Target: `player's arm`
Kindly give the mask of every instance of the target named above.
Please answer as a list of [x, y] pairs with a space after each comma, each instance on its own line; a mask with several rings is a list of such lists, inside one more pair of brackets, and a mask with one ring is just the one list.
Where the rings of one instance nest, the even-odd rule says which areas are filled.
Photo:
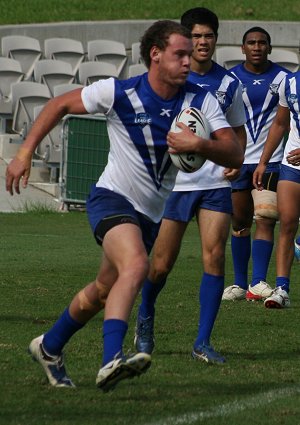
[[210, 160], [221, 166], [234, 168], [238, 168], [243, 164], [244, 154], [240, 144], [234, 132], [231, 127], [225, 127], [217, 130], [211, 133], [211, 139], [205, 139], [198, 136], [188, 128], [185, 124], [178, 122], [177, 126], [183, 130], [180, 132], [169, 132], [167, 136], [167, 141], [170, 153], [196, 152], [205, 158]]
[[14, 191], [19, 194], [20, 192], [19, 184], [22, 177], [22, 186], [24, 189], [27, 185], [30, 173], [32, 156], [37, 146], [43, 139], [58, 123], [66, 114], [86, 114], [87, 112], [81, 100], [81, 89], [77, 89], [49, 100], [39, 115], [22, 145], [14, 158], [7, 167], [6, 174], [6, 189], [12, 196]]
[[285, 133], [289, 127], [290, 117], [290, 113], [288, 108], [283, 106], [279, 105], [276, 115], [273, 121], [269, 131], [259, 163], [253, 175], [253, 183], [254, 187], [258, 190], [263, 190], [262, 182], [262, 178], [265, 171], [267, 165], [274, 152], [281, 142], [283, 137]]
[[[243, 151], [245, 153], [247, 141], [247, 137], [246, 132], [244, 125], [240, 125], [242, 126], [233, 127], [233, 129], [237, 137]], [[239, 168], [225, 168], [224, 173], [225, 178], [226, 178], [230, 181], [232, 181], [238, 177], [240, 171]]]

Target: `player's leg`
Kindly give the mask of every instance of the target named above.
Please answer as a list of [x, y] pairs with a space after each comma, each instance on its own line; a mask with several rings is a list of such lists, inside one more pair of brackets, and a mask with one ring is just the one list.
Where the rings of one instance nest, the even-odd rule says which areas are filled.
[[142, 301], [139, 310], [136, 327], [135, 342], [136, 350], [144, 352], [151, 353], [154, 348], [154, 327], [155, 305], [156, 300], [159, 294], [165, 285], [167, 278], [175, 263], [180, 250], [181, 242], [188, 223], [194, 215], [200, 194], [198, 190], [190, 192], [172, 192], [167, 202], [161, 226], [153, 250], [149, 276], [144, 282], [142, 292]]
[[156, 301], [159, 294], [165, 285], [167, 278], [175, 263], [180, 250], [182, 238], [187, 227], [187, 223], [167, 219], [163, 219], [153, 249], [149, 275], [143, 284], [141, 305], [139, 307], [138, 317], [136, 327], [135, 341], [134, 341], [137, 351], [151, 354], [154, 348], [154, 328], [155, 306]]
[[[216, 191], [209, 191], [217, 193], [220, 192], [222, 197], [226, 200], [226, 192], [228, 195], [228, 212], [223, 212], [202, 208], [198, 211], [198, 222], [202, 246], [202, 255], [204, 271], [201, 281], [199, 293], [200, 313], [198, 333], [192, 354], [194, 358], [211, 363], [222, 363], [226, 360], [212, 348], [210, 344], [210, 339], [213, 328], [219, 309], [224, 288], [225, 258], [225, 249], [230, 227], [231, 199], [230, 189], [220, 189]], [[220, 209], [227, 211], [224, 207]]]
[[246, 291], [248, 287], [248, 266], [251, 254], [251, 230], [253, 219], [253, 215], [254, 211], [253, 206], [253, 202], [250, 189], [246, 189], [244, 190], [233, 190], [232, 195], [233, 212], [232, 221], [232, 228], [231, 245], [234, 273], [234, 284]]
[[289, 294], [290, 286], [290, 273], [294, 256], [294, 239], [298, 230], [300, 211], [300, 173], [299, 175], [299, 181], [280, 180], [278, 184], [278, 207], [280, 223], [279, 234], [276, 252], [276, 286], [271, 296], [266, 299], [264, 303], [267, 308], [281, 308], [288, 307], [290, 304]]
[[133, 305], [141, 286], [149, 271], [149, 267], [148, 256], [142, 238], [142, 233], [139, 226], [132, 224], [123, 224], [112, 228], [107, 232], [103, 241], [103, 248], [106, 256], [117, 271], [117, 278], [112, 287], [106, 300], [105, 313], [103, 327], [103, 341], [104, 345], [102, 366], [100, 369], [96, 380], [97, 386], [105, 391], [112, 389], [120, 380], [138, 375], [145, 371], [150, 366], [151, 360], [150, 355], [143, 353], [139, 353], [130, 358], [126, 358], [123, 353], [123, 342], [127, 332], [129, 318]]
[[65, 310], [49, 331], [33, 340], [30, 344], [29, 351], [33, 358], [39, 362], [43, 368], [51, 385], [59, 387], [70, 387], [74, 386], [65, 369], [63, 357], [63, 348], [74, 334], [79, 330], [96, 314], [104, 308], [105, 302], [111, 286], [116, 278], [116, 272], [112, 268], [109, 274], [109, 263], [103, 254], [102, 266], [102, 270], [94, 281], [78, 292]]

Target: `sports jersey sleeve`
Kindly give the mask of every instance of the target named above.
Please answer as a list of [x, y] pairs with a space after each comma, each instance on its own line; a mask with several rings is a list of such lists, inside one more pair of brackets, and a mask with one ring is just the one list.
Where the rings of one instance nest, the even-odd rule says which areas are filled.
[[100, 80], [90, 85], [83, 88], [81, 95], [82, 101], [88, 113], [92, 114], [101, 113], [105, 114], [110, 110], [112, 106], [114, 101], [115, 85], [115, 81], [113, 78], [109, 78], [105, 80]]
[[242, 94], [242, 87], [240, 81], [239, 83], [233, 97], [232, 102], [229, 108], [226, 113], [226, 118], [229, 124], [233, 127], [238, 127], [244, 125], [246, 122], [246, 118], [243, 101]]
[[206, 95], [202, 105], [201, 111], [203, 112], [207, 119], [210, 125], [211, 131], [212, 132], [213, 132], [222, 128], [229, 127], [230, 127], [229, 123], [227, 121], [217, 100], [212, 94], [208, 92]]
[[285, 89], [287, 76], [281, 81], [281, 83], [279, 87], [279, 104], [284, 107], [288, 107], [288, 105], [285, 93]]

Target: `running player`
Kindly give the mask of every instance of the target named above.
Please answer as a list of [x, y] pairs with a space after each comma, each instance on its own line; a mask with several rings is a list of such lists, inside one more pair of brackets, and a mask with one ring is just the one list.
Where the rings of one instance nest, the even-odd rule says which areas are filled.
[[[110, 142], [110, 149], [107, 166], [91, 192], [87, 204], [88, 217], [95, 239], [103, 248], [102, 260], [96, 279], [80, 291], [74, 298], [51, 329], [31, 341], [29, 350], [33, 358], [39, 362], [46, 374], [51, 385], [61, 387], [73, 387], [73, 383], [66, 373], [63, 358], [63, 348], [72, 336], [105, 306], [103, 329], [103, 360], [96, 379], [97, 386], [105, 391], [112, 389], [120, 380], [137, 376], [146, 371], [152, 361], [148, 353], [137, 353], [127, 357], [123, 354], [123, 342], [127, 331], [130, 314], [136, 297], [149, 270], [148, 256], [158, 231], [166, 200], [173, 187], [177, 171], [168, 154], [168, 150], [173, 153], [194, 151], [225, 166], [238, 167], [242, 164], [243, 153], [215, 98], [203, 89], [185, 81], [189, 72], [192, 49], [191, 34], [186, 28], [175, 22], [166, 20], [154, 23], [145, 33], [141, 42], [141, 54], [149, 72], [128, 80], [107, 79], [99, 81], [82, 89], [78, 89], [50, 100], [42, 111], [16, 156], [7, 168], [6, 187], [11, 194], [20, 192], [20, 181], [23, 176], [23, 187], [28, 183], [32, 155], [39, 143], [65, 114], [105, 113], [107, 120], [107, 125]], [[181, 123], [181, 133], [167, 133], [173, 121], [181, 109], [190, 105], [199, 107], [210, 123], [212, 138], [206, 140], [197, 136]]]
[[[202, 246], [202, 255], [204, 272], [200, 282], [199, 296], [200, 304], [200, 315], [198, 331], [192, 352], [193, 358], [211, 363], [222, 363], [226, 360], [210, 345], [210, 338], [219, 308], [224, 287], [225, 257], [225, 247], [229, 232], [232, 209], [230, 180], [237, 176], [238, 170], [234, 169], [226, 169], [207, 160], [203, 167], [198, 171], [191, 174], [179, 172], [173, 192], [168, 200], [157, 240], [156, 240], [148, 279], [144, 283], [142, 293], [142, 302], [139, 309], [135, 341], [137, 350], [151, 353], [154, 347], [154, 321], [155, 311], [154, 307], [157, 296], [164, 286], [180, 251], [181, 242], [188, 224], [195, 215], [197, 220]], [[241, 86], [238, 80], [229, 72], [212, 60], [217, 40], [219, 23], [216, 15], [206, 8], [198, 7], [186, 11], [181, 18], [181, 23], [191, 31], [194, 46], [191, 61], [191, 69], [188, 80], [206, 89], [216, 97], [229, 123], [234, 129], [244, 148], [246, 144], [246, 136], [244, 126], [246, 121], [241, 94]]]

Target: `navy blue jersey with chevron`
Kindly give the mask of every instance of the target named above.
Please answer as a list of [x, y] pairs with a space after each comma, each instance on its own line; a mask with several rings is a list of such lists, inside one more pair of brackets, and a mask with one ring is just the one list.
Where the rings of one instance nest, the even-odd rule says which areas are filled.
[[[232, 68], [231, 72], [238, 77], [242, 84], [243, 88], [243, 98], [247, 121], [246, 127], [247, 135], [247, 145], [244, 163], [258, 163], [267, 137], [268, 132], [277, 111], [279, 99], [279, 94], [278, 92], [280, 84], [289, 71], [277, 64], [270, 62], [270, 66], [265, 72], [258, 74], [248, 71], [245, 67], [243, 63]], [[271, 162], [281, 161], [282, 153], [282, 146], [279, 146], [271, 158]]]
[[123, 195], [134, 205], [135, 209], [150, 217], [154, 221], [159, 221], [162, 215], [165, 201], [174, 185], [177, 170], [171, 162], [166, 141], [167, 134], [176, 115], [185, 107], [192, 106], [199, 108], [207, 118], [213, 131], [224, 126], [224, 118], [216, 100], [205, 90], [189, 82], [180, 88], [176, 96], [168, 100], [162, 98], [153, 91], [148, 81], [148, 73], [126, 80], [118, 80], [114, 79], [100, 80], [82, 90], [82, 100], [88, 113], [105, 113], [107, 120], [107, 127], [110, 140], [110, 149], [107, 166], [98, 181], [97, 185], [112, 190]]

